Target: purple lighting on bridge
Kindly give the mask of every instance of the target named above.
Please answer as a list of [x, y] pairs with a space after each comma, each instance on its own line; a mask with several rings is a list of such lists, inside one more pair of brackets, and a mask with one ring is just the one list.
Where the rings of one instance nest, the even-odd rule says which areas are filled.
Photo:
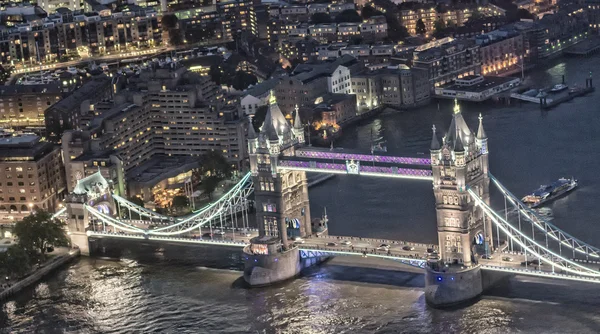
[[374, 162], [391, 163], [414, 165], [431, 165], [431, 159], [423, 158], [402, 157], [359, 154], [342, 153], [322, 151], [298, 150], [300, 151], [296, 151], [296, 156], [306, 158], [328, 159], [337, 160], [353, 160]]
[[[385, 174], [407, 175], [414, 176], [425, 176], [427, 177], [432, 176], [432, 170], [427, 170], [415, 169], [391, 167], [361, 165], [359, 169], [361, 172], [365, 172]], [[283, 160], [278, 162], [280, 167], [293, 167], [303, 169], [333, 170], [344, 171], [348, 170], [346, 164], [328, 163], [323, 162]]]

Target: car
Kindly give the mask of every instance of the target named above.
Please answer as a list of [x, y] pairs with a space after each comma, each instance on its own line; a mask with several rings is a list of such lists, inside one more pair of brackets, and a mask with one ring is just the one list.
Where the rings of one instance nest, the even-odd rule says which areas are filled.
[[502, 259], [503, 261], [512, 262], [513, 260], [513, 258], [511, 257], [503, 257]]
[[489, 260], [493, 259], [493, 256], [486, 254], [485, 254], [481, 256], [482, 259], [486, 259]]
[[329, 242], [325, 245], [328, 246], [337, 246], [337, 243], [333, 242]]
[[227, 234], [223, 231], [219, 230], [215, 230], [214, 233], [216, 235], [222, 235], [220, 236]]
[[415, 248], [411, 246], [405, 246], [401, 248], [404, 250], [407, 251], [413, 251]]
[[341, 242], [342, 245], [347, 246], [351, 246], [352, 244], [353, 243], [347, 240], [345, 240]]
[[202, 236], [202, 238], [207, 238], [209, 239], [213, 237], [213, 234], [209, 233], [204, 233]]
[[295, 241], [293, 242], [297, 244], [301, 244], [305, 243], [305, 240], [300, 237], [295, 237], [291, 240]]
[[427, 248], [426, 252], [429, 253], [433, 253], [435, 250], [432, 248]]
[[390, 246], [391, 245], [385, 244], [381, 244], [375, 249], [380, 250], [386, 251], [389, 250]]

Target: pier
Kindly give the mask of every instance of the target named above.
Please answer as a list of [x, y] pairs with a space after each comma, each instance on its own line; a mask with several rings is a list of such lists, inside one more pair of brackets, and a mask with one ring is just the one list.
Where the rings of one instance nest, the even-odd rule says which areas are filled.
[[574, 56], [588, 56], [597, 52], [600, 50], [600, 37], [595, 37], [586, 40], [573, 46], [568, 48], [563, 52], [567, 55]]
[[[564, 102], [567, 102], [577, 97], [583, 96], [595, 90], [592, 77], [586, 78], [585, 87], [576, 87], [570, 88], [562, 92], [559, 92], [548, 94], [549, 88], [538, 89], [540, 90], [538, 91], [545, 94], [542, 96], [533, 96], [527, 93], [533, 90], [531, 89], [522, 89], [518, 91], [513, 91], [510, 95], [511, 98], [517, 99], [523, 101], [535, 103], [539, 103], [541, 109], [547, 110], [556, 106]], [[565, 85], [565, 79], [563, 75], [562, 82]]]

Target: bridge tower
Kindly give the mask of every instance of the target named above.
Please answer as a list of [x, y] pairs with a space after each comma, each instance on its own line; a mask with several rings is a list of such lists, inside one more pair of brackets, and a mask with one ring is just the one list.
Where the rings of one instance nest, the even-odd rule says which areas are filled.
[[79, 180], [73, 192], [68, 195], [65, 200], [68, 232], [72, 245], [79, 247], [81, 255], [90, 255], [90, 249], [87, 232], [90, 224], [93, 220], [88, 211], [87, 206], [104, 214], [111, 215], [115, 215], [115, 206], [111, 194], [111, 189], [109, 184], [99, 171], [87, 177]]
[[[479, 256], [489, 254], [492, 243], [492, 233], [491, 222], [486, 220], [482, 210], [471, 199], [466, 188], [472, 189], [489, 204], [488, 150], [487, 139], [480, 114], [478, 131], [475, 135], [469, 128], [464, 119], [457, 101], [455, 101], [453, 118], [440, 146], [435, 127], [430, 149], [433, 178], [433, 189], [436, 206], [440, 259], [434, 259], [426, 271], [426, 300], [435, 305], [450, 304], [472, 298], [481, 293], [481, 273], [477, 265]], [[444, 280], [451, 281], [444, 284]]]
[[247, 259], [244, 277], [251, 285], [261, 285], [268, 284], [295, 276], [299, 271], [298, 251], [290, 251], [296, 248], [288, 241], [290, 236], [305, 237], [312, 234], [306, 173], [302, 171], [282, 171], [277, 168], [279, 159], [288, 156], [294, 156], [296, 147], [304, 143], [304, 133], [297, 108], [293, 127], [285, 118], [277, 104], [274, 94], [271, 93], [268, 109], [263, 126], [258, 136], [251, 126], [248, 133], [250, 167], [254, 185], [256, 216], [260, 236], [253, 239], [245, 251]]

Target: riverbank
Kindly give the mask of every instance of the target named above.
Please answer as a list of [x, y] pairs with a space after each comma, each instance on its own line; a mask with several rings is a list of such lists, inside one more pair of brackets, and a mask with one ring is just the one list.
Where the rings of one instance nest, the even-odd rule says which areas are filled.
[[63, 265], [71, 261], [80, 255], [80, 250], [69, 250], [68, 253], [50, 259], [34, 271], [30, 273], [25, 277], [9, 287], [0, 292], [0, 302], [14, 295], [23, 289], [37, 282], [50, 273], [54, 271]]

